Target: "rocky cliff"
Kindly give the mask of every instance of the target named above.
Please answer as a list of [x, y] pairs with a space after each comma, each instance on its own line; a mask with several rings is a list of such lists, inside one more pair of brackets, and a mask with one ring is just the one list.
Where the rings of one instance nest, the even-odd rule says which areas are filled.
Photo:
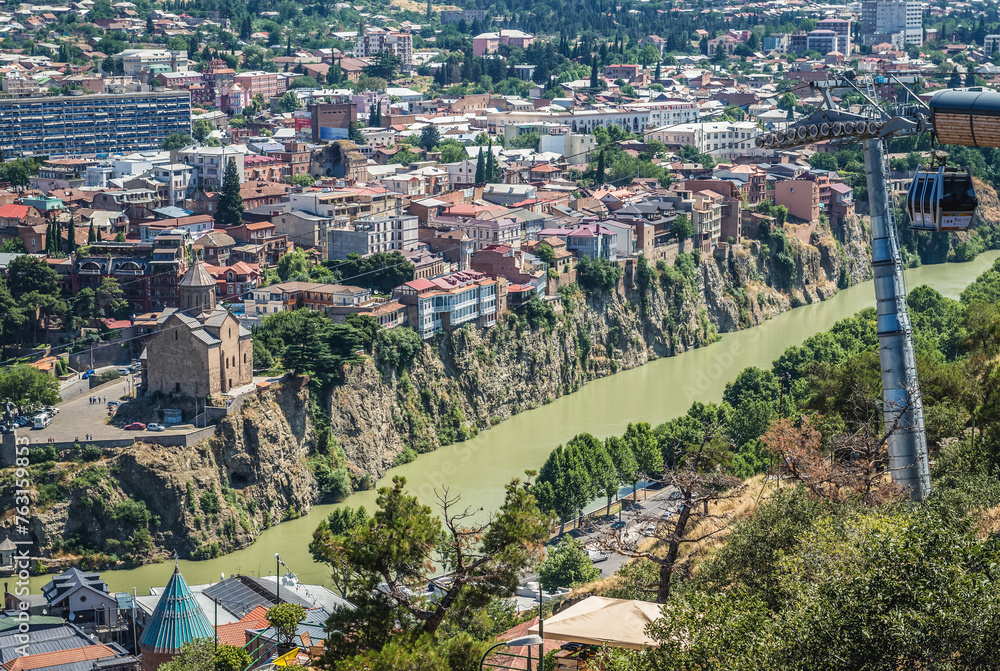
[[467, 326], [428, 342], [411, 366], [402, 372], [384, 368], [371, 358], [350, 366], [344, 383], [325, 400], [333, 430], [356, 477], [363, 472], [378, 477], [394, 464], [453, 441], [464, 439], [523, 410], [532, 408], [574, 391], [590, 380], [641, 365], [655, 357], [672, 356], [712, 341], [718, 333], [748, 328], [792, 307], [827, 298], [841, 288], [871, 278], [867, 233], [861, 220], [852, 219], [835, 236], [822, 227], [809, 233], [805, 242], [790, 229], [773, 231], [718, 258], [685, 254], [676, 266], [629, 264], [614, 291], [585, 293], [574, 285], [563, 292], [552, 319], [532, 324], [524, 313], [515, 311], [495, 326], [484, 330]]
[[86, 449], [37, 466], [40, 504], [30, 527], [37, 546], [53, 557], [65, 556], [92, 567], [113, 565], [119, 560], [140, 561], [176, 550], [182, 556], [196, 558], [216, 556], [249, 545], [262, 529], [307, 512], [318, 497], [316, 481], [305, 461], [314, 441], [308, 415], [308, 391], [302, 381], [288, 381], [281, 387], [249, 397], [240, 410], [219, 423], [215, 438], [187, 448], [137, 444], [133, 447], [100, 451]]

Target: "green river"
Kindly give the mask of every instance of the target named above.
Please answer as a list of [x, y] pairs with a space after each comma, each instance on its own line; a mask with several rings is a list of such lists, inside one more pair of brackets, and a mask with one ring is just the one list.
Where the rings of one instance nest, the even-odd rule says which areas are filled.
[[[406, 476], [409, 488], [426, 503], [434, 503], [434, 491], [448, 485], [452, 494], [461, 494], [462, 505], [491, 510], [501, 503], [504, 484], [527, 469], [538, 469], [551, 450], [577, 433], [588, 432], [600, 437], [622, 433], [629, 422], [646, 421], [655, 425], [685, 412], [694, 401], [719, 401], [725, 385], [747, 366], [768, 367], [785, 349], [874, 304], [873, 285], [869, 282], [845, 290], [827, 301], [790, 310], [757, 327], [723, 336], [719, 342], [675, 357], [659, 359], [641, 367], [588, 383], [578, 391], [537, 409], [521, 413], [469, 441], [445, 447], [392, 470], [379, 482], [380, 486], [396, 475]], [[343, 504], [315, 506], [307, 516], [267, 529], [250, 547], [210, 561], [179, 561], [189, 585], [216, 581], [223, 573], [267, 575], [275, 570], [275, 551], [303, 583], [328, 583], [326, 568], [312, 560], [307, 548], [312, 532], [319, 521], [338, 505], [374, 507], [375, 491], [352, 494]], [[907, 271], [907, 286], [928, 285], [955, 299], [962, 289], [993, 264], [1000, 252], [991, 250], [969, 263], [926, 266]], [[132, 570], [103, 571], [101, 575], [112, 591], [131, 591], [134, 586], [140, 595], [147, 594], [150, 586], [163, 586], [169, 578], [173, 568], [167, 563], [146, 565]], [[48, 575], [32, 579], [33, 593], [51, 579]]]

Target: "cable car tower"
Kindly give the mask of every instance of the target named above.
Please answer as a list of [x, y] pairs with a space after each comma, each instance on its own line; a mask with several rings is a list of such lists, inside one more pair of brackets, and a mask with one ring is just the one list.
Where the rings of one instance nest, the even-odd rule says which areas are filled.
[[[821, 110], [781, 131], [764, 134], [756, 138], [757, 147], [778, 149], [795, 147], [826, 140], [862, 141], [872, 229], [872, 257], [877, 310], [877, 330], [883, 387], [882, 412], [887, 437], [890, 473], [894, 481], [910, 492], [911, 500], [923, 500], [930, 492], [929, 461], [923, 409], [916, 368], [911, 326], [906, 303], [906, 290], [892, 205], [893, 197], [884, 142], [887, 138], [930, 133], [946, 144], [1000, 147], [1000, 93], [978, 89], [940, 91], [925, 106], [905, 85], [918, 81], [918, 77], [874, 76], [860, 77], [849, 71], [840, 78], [810, 84], [824, 97]], [[939, 231], [961, 231], [969, 228], [978, 203], [970, 175], [965, 171], [948, 169], [943, 165], [918, 170], [907, 196], [907, 208], [913, 229]], [[832, 100], [836, 90], [852, 90], [867, 102], [858, 114], [842, 110]], [[878, 88], [887, 85], [901, 86], [912, 102], [891, 104], [878, 101]]]

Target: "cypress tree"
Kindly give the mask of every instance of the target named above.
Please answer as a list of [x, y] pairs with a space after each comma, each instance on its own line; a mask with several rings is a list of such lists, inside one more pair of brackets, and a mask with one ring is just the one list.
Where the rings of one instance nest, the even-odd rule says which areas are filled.
[[598, 86], [598, 81], [597, 62], [596, 55], [592, 54], [591, 65], [591, 69], [590, 88], [593, 90], [597, 90]]
[[605, 181], [605, 173], [606, 165], [605, 150], [602, 149], [599, 156], [596, 174], [596, 181], [598, 185], [603, 185]]
[[657, 83], [660, 79], [661, 75], [661, 64], [658, 62], [655, 69], [654, 79]]
[[241, 224], [244, 207], [240, 191], [240, 181], [238, 168], [234, 159], [230, 157], [225, 170], [223, 184], [218, 197], [217, 207], [214, 219], [216, 227], [222, 228]]
[[430, 22], [432, 18], [432, 11], [431, 0], [427, 0], [426, 13], [426, 19], [429, 23]]
[[75, 221], [71, 219], [68, 227], [67, 248], [67, 252], [70, 253], [74, 252], [76, 248], [75, 237]]
[[481, 184], [485, 183], [485, 159], [482, 146], [480, 148], [477, 160], [475, 179], [475, 184]]
[[46, 251], [49, 252], [53, 251], [54, 247], [53, 240], [53, 235], [52, 224], [53, 223], [49, 222], [46, 229], [45, 242], [44, 246]]
[[89, 227], [88, 236], [88, 244], [92, 244], [98, 241], [97, 236], [93, 222], [92, 220]]

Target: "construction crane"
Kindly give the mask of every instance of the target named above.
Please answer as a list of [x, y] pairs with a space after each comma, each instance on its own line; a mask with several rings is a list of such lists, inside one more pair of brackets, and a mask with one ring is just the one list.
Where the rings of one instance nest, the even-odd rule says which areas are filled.
[[[877, 312], [877, 330], [883, 387], [882, 412], [887, 439], [890, 471], [893, 481], [908, 491], [912, 500], [923, 500], [931, 491], [927, 441], [900, 255], [885, 142], [889, 138], [928, 133], [944, 144], [1000, 148], [1000, 93], [978, 89], [939, 91], [925, 105], [906, 85], [918, 82], [919, 77], [895, 76], [859, 76], [849, 70], [841, 78], [815, 82], [810, 85], [823, 96], [820, 110], [783, 130], [757, 136], [757, 147], [774, 149], [791, 148], [822, 141], [862, 141], [872, 232], [872, 255]], [[907, 209], [913, 229], [936, 231], [964, 231], [970, 227], [978, 202], [969, 172], [931, 165], [918, 171], [907, 194]], [[833, 100], [836, 91], [854, 91], [866, 101], [857, 114], [840, 109]], [[896, 85], [905, 91], [909, 101], [901, 104], [879, 102], [878, 88]]]

